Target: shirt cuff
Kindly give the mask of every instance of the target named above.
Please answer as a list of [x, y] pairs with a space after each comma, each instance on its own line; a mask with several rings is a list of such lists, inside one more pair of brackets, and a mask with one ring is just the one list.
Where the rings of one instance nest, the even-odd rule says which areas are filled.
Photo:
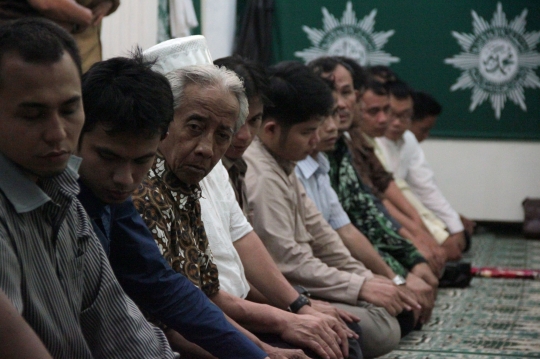
[[369, 279], [373, 278], [373, 274], [369, 272], [366, 272], [365, 275], [361, 276], [355, 273], [352, 273], [346, 295], [347, 299], [346, 304], [354, 305], [358, 302], [359, 298], [359, 293], [365, 281]]
[[464, 227], [462, 223], [460, 218], [459, 217], [456, 219], [454, 219], [446, 223], [448, 231], [452, 234], [458, 233], [464, 231]]
[[341, 214], [343, 215], [335, 216], [329, 220], [329, 223], [334, 230], [337, 230], [351, 223], [350, 219], [346, 213]]

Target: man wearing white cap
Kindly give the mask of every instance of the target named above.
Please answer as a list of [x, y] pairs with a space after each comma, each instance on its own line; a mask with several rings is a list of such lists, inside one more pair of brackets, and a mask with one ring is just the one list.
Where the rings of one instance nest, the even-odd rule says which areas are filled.
[[[295, 315], [276, 308], [247, 301], [220, 290], [220, 280], [202, 221], [200, 204], [201, 190], [199, 183], [215, 166], [227, 150], [234, 134], [244, 122], [248, 112], [248, 104], [242, 83], [232, 71], [212, 66], [205, 46], [195, 43], [187, 45], [172, 40], [147, 51], [144, 55], [150, 59], [157, 58], [155, 68], [166, 74], [171, 84], [175, 100], [175, 117], [170, 127], [168, 137], [161, 142], [155, 163], [150, 170], [148, 177], [134, 195], [134, 203], [153, 235], [164, 256], [174, 269], [184, 274], [233, 319], [253, 331], [277, 334], [285, 341], [297, 347], [308, 347], [324, 358], [343, 358], [339, 345], [342, 341], [333, 329], [318, 318], [306, 316], [304, 321], [297, 320]], [[299, 358], [306, 357], [299, 351], [278, 349], [267, 345], [252, 336], [253, 340], [270, 354]], [[186, 62], [199, 65], [185, 67]]]

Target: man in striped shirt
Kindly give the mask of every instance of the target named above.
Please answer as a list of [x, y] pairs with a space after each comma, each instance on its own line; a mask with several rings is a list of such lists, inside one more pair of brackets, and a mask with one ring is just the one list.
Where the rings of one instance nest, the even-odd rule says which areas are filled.
[[81, 65], [75, 42], [64, 30], [45, 20], [21, 20], [0, 27], [0, 287], [36, 333], [54, 358], [170, 358], [174, 357], [162, 332], [149, 325], [132, 301], [126, 296], [117, 282], [80, 202], [75, 198], [79, 188], [77, 181], [77, 170], [79, 159], [72, 157], [84, 120], [81, 92]]

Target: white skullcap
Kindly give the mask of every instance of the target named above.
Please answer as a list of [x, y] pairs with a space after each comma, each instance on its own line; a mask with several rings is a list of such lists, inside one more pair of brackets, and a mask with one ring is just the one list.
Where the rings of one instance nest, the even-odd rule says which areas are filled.
[[186, 37], [173, 39], [165, 41], [150, 48], [143, 52], [144, 57], [150, 61], [156, 61], [151, 69], [164, 75], [174, 70], [188, 66], [193, 65], [213, 64], [212, 58], [207, 46], [206, 38], [201, 35], [195, 35]]

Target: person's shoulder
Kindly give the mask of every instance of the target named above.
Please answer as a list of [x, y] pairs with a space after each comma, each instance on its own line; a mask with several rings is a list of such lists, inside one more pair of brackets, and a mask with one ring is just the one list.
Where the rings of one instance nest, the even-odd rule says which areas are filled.
[[229, 179], [229, 175], [227, 170], [223, 164], [221, 159], [201, 182], [202, 183], [206, 182], [211, 183], [215, 185], [222, 186], [227, 185]]
[[403, 135], [403, 139], [405, 143], [414, 146], [419, 146], [419, 143], [415, 136], [410, 130], [406, 130]]
[[261, 177], [265, 174], [269, 174], [274, 173], [279, 166], [277, 162], [263, 146], [255, 143], [254, 143], [245, 151], [243, 158], [247, 164], [247, 168], [246, 177], [250, 177], [250, 174], [257, 173], [257, 177]]
[[226, 195], [229, 188], [232, 190], [232, 188], [229, 183], [229, 174], [220, 160], [214, 167], [199, 183], [202, 192], [201, 203], [203, 203], [208, 200], [212, 201], [219, 200], [225, 200]]

